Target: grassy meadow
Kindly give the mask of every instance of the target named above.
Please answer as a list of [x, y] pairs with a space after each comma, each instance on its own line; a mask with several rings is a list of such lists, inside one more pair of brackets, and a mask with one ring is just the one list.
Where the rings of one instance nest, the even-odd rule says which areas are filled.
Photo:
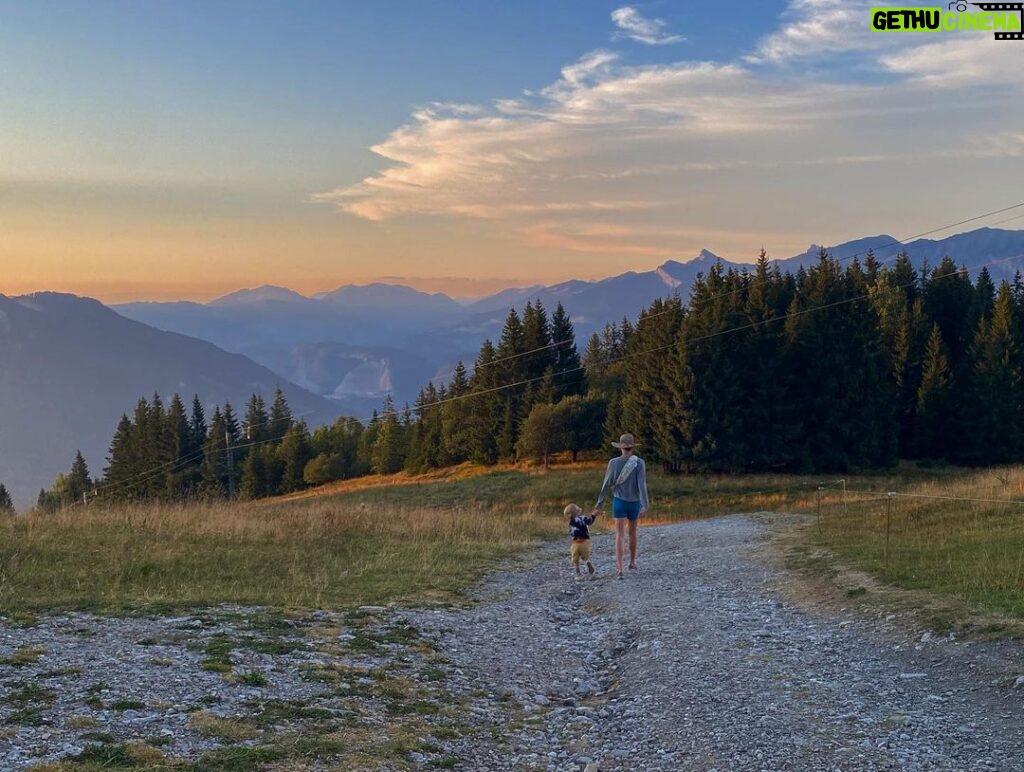
[[871, 486], [851, 481], [845, 498], [839, 486], [828, 486], [822, 493], [820, 511], [816, 503], [812, 512], [821, 514], [807, 534], [814, 542], [837, 553], [843, 560], [875, 576], [886, 583], [911, 590], [924, 590], [965, 602], [970, 608], [1024, 618], [1024, 466], [950, 474], [905, 485]]
[[[596, 496], [604, 464], [584, 463], [543, 470], [516, 468], [483, 469], [467, 466], [426, 475], [353, 480], [279, 499], [255, 502], [74, 508], [60, 514], [0, 519], [0, 613], [12, 614], [71, 608], [110, 612], [168, 610], [226, 602], [298, 608], [341, 607], [367, 603], [452, 601], [501, 560], [565, 533], [561, 509], [571, 500], [588, 509]], [[670, 522], [734, 512], [787, 511], [819, 515], [804, 532], [807, 542], [834, 552], [843, 560], [890, 583], [954, 596], [982, 608], [1024, 616], [1024, 505], [885, 496], [888, 491], [934, 497], [1005, 500], [1024, 497], [1024, 468], [983, 471], [923, 470], [906, 465], [893, 474], [848, 477], [843, 485], [838, 478], [773, 475], [711, 476], [667, 476], [651, 469], [652, 508], [648, 523]], [[598, 530], [612, 526], [608, 516], [598, 522]]]

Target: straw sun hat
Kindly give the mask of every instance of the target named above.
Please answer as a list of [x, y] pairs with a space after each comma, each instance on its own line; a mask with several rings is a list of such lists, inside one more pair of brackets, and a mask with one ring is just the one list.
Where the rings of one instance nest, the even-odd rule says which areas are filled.
[[618, 442], [611, 442], [612, 446], [622, 449], [625, 448], [634, 448], [636, 443], [632, 434], [627, 433], [621, 435]]

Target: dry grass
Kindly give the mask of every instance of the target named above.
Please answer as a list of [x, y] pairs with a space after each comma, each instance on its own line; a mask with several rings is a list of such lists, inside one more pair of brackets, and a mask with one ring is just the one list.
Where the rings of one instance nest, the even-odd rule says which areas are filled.
[[73, 608], [108, 610], [141, 607], [153, 609], [235, 602], [306, 608], [427, 598], [451, 600], [487, 568], [512, 553], [531, 546], [553, 532], [554, 523], [528, 508], [498, 514], [481, 508], [365, 507], [327, 497], [266, 505], [220, 504], [75, 509], [55, 515], [0, 520], [0, 613], [38, 609]]
[[[420, 476], [401, 475], [344, 482], [302, 496], [254, 503], [74, 509], [57, 515], [0, 519], [0, 613], [26, 615], [35, 610], [72, 608], [114, 611], [139, 608], [150, 611], [231, 602], [296, 608], [335, 607], [396, 601], [454, 601], [486, 571], [507, 557], [565, 532], [561, 509], [571, 500], [589, 509], [599, 487], [603, 463], [587, 462], [550, 469], [464, 466]], [[903, 467], [894, 474], [849, 477], [846, 497], [839, 479], [776, 475], [668, 476], [649, 469], [652, 506], [647, 525], [737, 512], [768, 511], [819, 512], [822, 524], [809, 537], [860, 568], [898, 586], [926, 588], [1024, 617], [1024, 506], [893, 497], [887, 563], [884, 543], [887, 490], [946, 497], [1007, 499], [1024, 496], [1024, 468], [970, 472]], [[611, 526], [608, 517], [598, 520], [597, 530]]]

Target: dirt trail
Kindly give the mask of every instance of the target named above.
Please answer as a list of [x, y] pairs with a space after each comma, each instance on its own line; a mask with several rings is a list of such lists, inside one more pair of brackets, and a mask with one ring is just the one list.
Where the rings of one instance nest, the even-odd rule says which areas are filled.
[[484, 602], [466, 611], [411, 614], [412, 619], [451, 657], [462, 676], [452, 686], [478, 695], [480, 721], [495, 721], [494, 700], [523, 708], [517, 719], [511, 712], [493, 742], [468, 741], [456, 750], [470, 769], [863, 770], [1024, 770], [1024, 686], [1013, 687], [1024, 666], [1017, 644], [964, 642], [906, 630], [849, 613], [824, 615], [790, 604], [779, 590], [788, 576], [753, 557], [768, 532], [756, 518], [733, 516], [641, 530], [641, 569], [619, 582], [611, 578], [612, 538], [599, 536], [593, 544], [601, 572], [596, 581], [575, 582], [558, 548], [548, 548], [534, 565], [494, 575], [481, 591]]

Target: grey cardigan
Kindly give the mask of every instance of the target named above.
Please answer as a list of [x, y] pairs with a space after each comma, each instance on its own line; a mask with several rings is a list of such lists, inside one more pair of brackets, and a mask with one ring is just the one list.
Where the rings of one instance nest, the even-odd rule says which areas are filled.
[[628, 456], [619, 456], [609, 461], [606, 473], [596, 506], [602, 508], [608, 492], [611, 487], [614, 497], [624, 501], [634, 502], [639, 501], [642, 510], [648, 510], [648, 497], [645, 462], [637, 456], [637, 469], [620, 485], [613, 484], [627, 461]]

